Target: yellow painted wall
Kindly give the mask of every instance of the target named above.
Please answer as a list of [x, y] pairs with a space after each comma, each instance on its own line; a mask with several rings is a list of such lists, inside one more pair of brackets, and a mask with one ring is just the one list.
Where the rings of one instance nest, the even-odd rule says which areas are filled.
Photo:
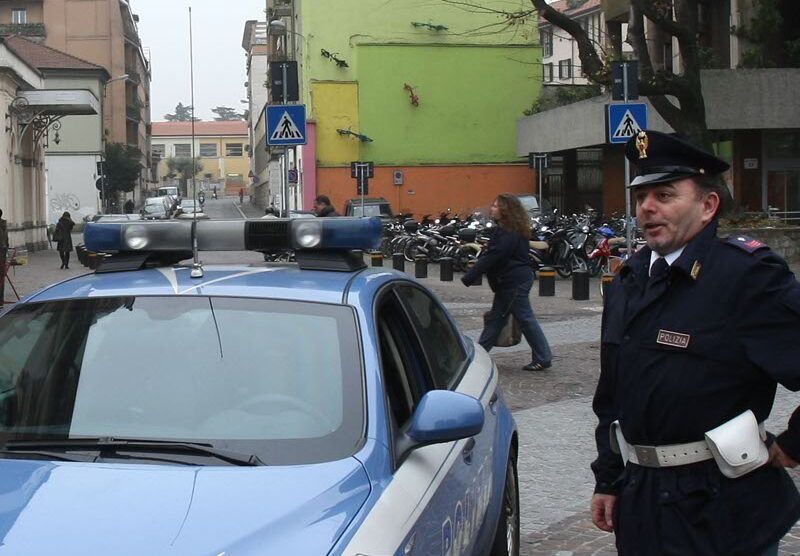
[[[199, 174], [200, 178], [208, 173], [212, 174], [212, 179], [225, 178], [227, 174], [241, 174], [245, 184], [250, 170], [247, 148], [249, 142], [247, 136], [209, 137], [204, 136], [195, 138], [195, 154], [200, 156], [200, 144], [213, 143], [217, 145], [217, 157], [201, 157], [200, 160], [203, 168]], [[191, 137], [156, 137], [152, 138], [151, 143], [165, 145], [165, 156], [158, 165], [158, 172], [159, 180], [168, 174], [166, 159], [173, 157], [175, 144], [191, 144]], [[241, 143], [243, 147], [242, 157], [225, 157], [227, 143]]]
[[311, 98], [314, 114], [317, 124], [317, 158], [319, 166], [339, 166], [347, 164], [355, 160], [359, 160], [360, 142], [352, 136], [342, 136], [335, 129], [350, 129], [355, 132], [359, 132], [358, 99], [358, 87], [357, 83], [337, 82], [317, 82], [311, 84]]

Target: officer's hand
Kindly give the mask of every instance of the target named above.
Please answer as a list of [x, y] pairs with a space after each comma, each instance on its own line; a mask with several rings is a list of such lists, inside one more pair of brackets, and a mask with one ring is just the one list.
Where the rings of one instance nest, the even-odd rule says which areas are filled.
[[609, 532], [613, 532], [613, 520], [612, 518], [615, 505], [617, 500], [617, 496], [605, 494], [594, 494], [592, 498], [591, 504], [592, 520], [595, 526], [604, 531]]
[[784, 468], [782, 467], [790, 468], [798, 467], [798, 462], [787, 455], [780, 447], [777, 442], [773, 442], [769, 449], [769, 462], [775, 467]]

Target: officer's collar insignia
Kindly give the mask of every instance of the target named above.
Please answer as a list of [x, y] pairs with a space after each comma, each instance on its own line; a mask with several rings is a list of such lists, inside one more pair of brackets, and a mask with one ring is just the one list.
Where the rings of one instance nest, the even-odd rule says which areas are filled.
[[690, 340], [690, 335], [682, 333], [669, 331], [661, 329], [659, 330], [656, 342], [659, 344], [678, 348], [685, 349], [688, 347]]
[[636, 147], [639, 153], [639, 159], [646, 159], [648, 155], [647, 156], [647, 151], [649, 144], [649, 140], [647, 135], [644, 131], [640, 131], [636, 138]]
[[697, 278], [702, 268], [700, 261], [695, 260], [690, 272], [690, 275], [693, 280], [697, 280]]

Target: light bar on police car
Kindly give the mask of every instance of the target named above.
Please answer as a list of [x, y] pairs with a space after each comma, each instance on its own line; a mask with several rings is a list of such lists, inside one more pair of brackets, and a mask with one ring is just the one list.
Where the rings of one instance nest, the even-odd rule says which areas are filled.
[[266, 251], [275, 249], [328, 250], [374, 249], [379, 246], [383, 232], [381, 220], [377, 217], [365, 218], [318, 218], [221, 221], [192, 221], [88, 223], [84, 232], [84, 241], [86, 249], [93, 252], [116, 253], [177, 253], [191, 251], [195, 240], [199, 251], [239, 251], [243, 250]]

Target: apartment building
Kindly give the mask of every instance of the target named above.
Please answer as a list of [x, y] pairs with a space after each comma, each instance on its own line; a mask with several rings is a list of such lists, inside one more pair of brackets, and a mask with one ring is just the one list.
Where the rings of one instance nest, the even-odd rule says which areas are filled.
[[493, 0], [481, 3], [486, 10], [468, 10], [455, 3], [387, 3], [380, 0], [343, 0], [336, 3], [268, 0], [269, 61], [298, 60], [300, 96], [307, 109], [306, 145], [298, 149], [299, 196], [307, 208], [316, 194], [327, 194], [338, 208], [358, 194], [349, 168], [352, 161], [374, 161], [374, 177], [370, 182], [369, 195], [385, 197], [396, 211], [410, 212], [419, 216], [450, 208], [455, 212], [468, 212], [487, 205], [501, 191], [533, 192], [536, 175], [515, 152], [516, 120], [537, 96], [542, 81], [530, 79], [530, 69], [540, 62], [535, 13], [510, 21], [502, 13], [529, 11], [528, 0]]
[[[141, 196], [148, 186], [150, 115], [150, 64], [138, 35], [138, 18], [132, 11], [131, 1], [126, 0], [5, 0], [0, 3], [0, 36], [18, 34], [105, 69], [110, 76], [102, 90], [102, 136], [104, 142], [116, 142], [135, 146], [141, 154], [142, 172], [137, 194]], [[73, 134], [64, 134], [63, 149], [69, 149]], [[92, 174], [84, 177], [92, 184], [97, 177], [96, 168]]]
[[[776, 209], [780, 212], [800, 214], [800, 114], [795, 93], [800, 89], [800, 68], [779, 59], [759, 67], [748, 58], [755, 45], [736, 31], [759, 15], [755, 0], [699, 1], [698, 39], [707, 59], [701, 72], [701, 85], [705, 103], [707, 128], [715, 135], [717, 153], [731, 162], [732, 167], [725, 178], [738, 207], [753, 211]], [[540, 112], [521, 119], [518, 126], [517, 151], [520, 156], [530, 153], [549, 153], [552, 162], [545, 177], [545, 195], [555, 195], [554, 204], [568, 210], [581, 210], [587, 203], [607, 213], [623, 211], [625, 206], [623, 146], [608, 144], [606, 106], [612, 101], [608, 93], [594, 98]], [[646, 20], [645, 31], [653, 69], [681, 74], [684, 68], [676, 40]], [[606, 40], [618, 42], [607, 47], [610, 52], [621, 48], [622, 33], [618, 30], [626, 24], [630, 10], [630, 0], [601, 0], [598, 5], [607, 31]], [[798, 3], [778, 3], [785, 28], [775, 30], [776, 35], [797, 34]], [[575, 18], [595, 12], [597, 0], [567, 0], [553, 5], [575, 9]], [[648, 128], [673, 132], [645, 97], [638, 100], [648, 104]], [[553, 59], [557, 56], [553, 43]], [[566, 32], [555, 30], [560, 36]]]
[[268, 89], [266, 81], [268, 74], [268, 46], [267, 23], [252, 20], [246, 22], [242, 42], [242, 46], [246, 53], [246, 62], [247, 80], [245, 84], [247, 92], [249, 143], [258, 146], [250, 152], [249, 162], [250, 190], [256, 197], [257, 202], [263, 206], [269, 206], [270, 202], [268, 189], [259, 185], [268, 183], [270, 155], [266, 147], [265, 126], [262, 116], [268, 101]]
[[[194, 123], [194, 156], [199, 157], [202, 168], [198, 174], [197, 179], [208, 187], [217, 187], [220, 194], [237, 195], [242, 188], [247, 188], [249, 181], [250, 164], [249, 159], [250, 146], [248, 125], [247, 121], [210, 121]], [[153, 163], [158, 165], [157, 178], [159, 182], [172, 182], [176, 178], [171, 176], [168, 164], [168, 159], [181, 158], [190, 159], [192, 155], [192, 122], [154, 122], [152, 126], [152, 151]]]

